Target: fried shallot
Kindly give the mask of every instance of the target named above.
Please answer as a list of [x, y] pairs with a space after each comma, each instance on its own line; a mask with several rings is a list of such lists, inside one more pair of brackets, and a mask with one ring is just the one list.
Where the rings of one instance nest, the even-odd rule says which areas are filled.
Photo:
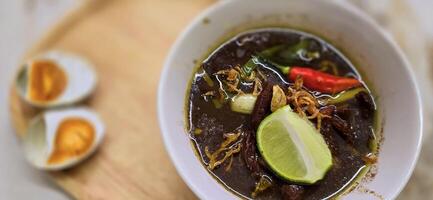
[[[232, 157], [235, 154], [240, 152], [242, 145], [241, 141], [240, 143], [239, 140], [240, 135], [241, 137], [241, 132], [239, 131], [236, 133], [227, 133], [223, 135], [225, 139], [218, 149], [215, 152], [211, 153], [206, 145], [205, 149], [205, 153], [206, 155], [209, 159], [208, 168], [211, 170], [215, 169], [218, 166], [222, 164], [228, 159]], [[223, 157], [219, 159], [220, 155], [221, 154], [225, 155]], [[227, 167], [226, 169], [227, 171], [231, 168]]]
[[305, 117], [311, 120], [316, 119], [317, 123], [317, 129], [320, 130], [321, 124], [322, 119], [330, 117], [330, 116], [323, 113], [319, 110], [320, 105], [316, 98], [310, 93], [302, 87], [303, 85], [303, 81], [302, 77], [297, 77], [297, 78], [293, 86], [290, 86], [288, 89], [289, 93], [287, 97], [288, 102], [294, 107], [294, 111], [298, 113], [301, 117]]

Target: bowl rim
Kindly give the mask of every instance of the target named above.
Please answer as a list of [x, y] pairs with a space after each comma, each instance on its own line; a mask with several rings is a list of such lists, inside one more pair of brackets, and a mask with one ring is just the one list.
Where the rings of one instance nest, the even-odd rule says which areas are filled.
[[[419, 131], [416, 143], [416, 149], [414, 157], [407, 172], [398, 186], [390, 197], [394, 200], [399, 195], [406, 185], [412, 175], [419, 157], [422, 146], [422, 141], [424, 129], [423, 108], [422, 100], [418, 84], [412, 67], [406, 56], [394, 40], [391, 35], [384, 31], [376, 21], [361, 10], [348, 2], [340, 0], [330, 0], [325, 2], [341, 9], [349, 11], [353, 16], [363, 21], [375, 31], [377, 31], [380, 38], [390, 45], [390, 46], [396, 53], [403, 65], [403, 69], [409, 78], [409, 82], [414, 86], [416, 97], [416, 104], [419, 121], [416, 127]], [[182, 41], [202, 23], [202, 19], [206, 18], [210, 13], [219, 12], [220, 8], [232, 3], [237, 0], [223, 0], [215, 3], [204, 10], [191, 21], [182, 31], [175, 41], [165, 59], [162, 70], [158, 88], [157, 103], [158, 122], [160, 127], [164, 145], [173, 164], [177, 172], [192, 191], [201, 199], [205, 199], [206, 196], [192, 180], [188, 178], [179, 165], [180, 161], [175, 154], [176, 149], [175, 146], [171, 145], [172, 141], [167, 129], [164, 125], [163, 112], [161, 99], [163, 99], [164, 88], [167, 83], [167, 76], [169, 72], [171, 61], [180, 48]]]

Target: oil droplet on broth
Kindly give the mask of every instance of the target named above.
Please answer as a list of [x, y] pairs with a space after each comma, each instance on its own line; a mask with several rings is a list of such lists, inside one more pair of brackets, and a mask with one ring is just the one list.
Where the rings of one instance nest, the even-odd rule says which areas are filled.
[[54, 144], [54, 150], [49, 159], [48, 160], [48, 164], [58, 164], [63, 162], [71, 158], [79, 156], [83, 154], [89, 150], [92, 145], [95, 138], [95, 132], [94, 128], [91, 123], [84, 119], [78, 118], [70, 118], [61, 122], [56, 132]]
[[28, 97], [32, 100], [38, 102], [46, 102], [51, 101], [55, 99], [62, 94], [66, 87], [67, 83], [67, 77], [63, 70], [59, 68], [55, 62], [48, 60], [39, 60], [31, 62], [30, 66], [28, 86]]

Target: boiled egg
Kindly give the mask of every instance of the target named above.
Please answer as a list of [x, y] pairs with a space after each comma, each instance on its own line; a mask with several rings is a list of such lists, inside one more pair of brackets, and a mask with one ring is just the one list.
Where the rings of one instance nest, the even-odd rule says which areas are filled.
[[23, 144], [26, 156], [29, 162], [36, 167], [40, 169], [51, 170], [62, 170], [74, 166], [87, 158], [95, 151], [100, 144], [105, 134], [105, 130], [104, 125], [99, 117], [92, 111], [87, 108], [82, 107], [78, 108], [70, 108], [58, 110], [53, 110], [47, 111], [36, 117], [31, 121], [26, 134], [23, 138]]
[[24, 66], [20, 71], [16, 80], [16, 84], [19, 94], [25, 101], [34, 106], [41, 107], [52, 107], [73, 104], [82, 100], [90, 95], [96, 86], [97, 80], [97, 76], [91, 63], [85, 59], [81, 57], [67, 53], [58, 51], [51, 51], [26, 61]]

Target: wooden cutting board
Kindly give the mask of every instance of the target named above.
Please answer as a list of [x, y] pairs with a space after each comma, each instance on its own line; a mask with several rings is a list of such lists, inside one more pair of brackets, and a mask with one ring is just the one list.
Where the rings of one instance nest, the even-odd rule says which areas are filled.
[[[58, 49], [68, 51], [86, 57], [95, 64], [100, 80], [96, 91], [92, 97], [82, 104], [90, 106], [100, 114], [107, 127], [106, 138], [97, 153], [85, 162], [69, 170], [49, 174], [54, 181], [73, 197], [80, 199], [191, 199], [196, 198], [177, 174], [164, 148], [157, 121], [156, 100], [158, 82], [164, 59], [176, 37], [194, 16], [211, 4], [213, 0], [89, 0], [70, 14], [56, 26], [37, 44], [29, 51], [25, 59], [50, 49]], [[20, 100], [12, 87], [10, 98], [11, 113], [18, 136], [25, 134], [29, 120], [41, 111], [30, 107]]]

